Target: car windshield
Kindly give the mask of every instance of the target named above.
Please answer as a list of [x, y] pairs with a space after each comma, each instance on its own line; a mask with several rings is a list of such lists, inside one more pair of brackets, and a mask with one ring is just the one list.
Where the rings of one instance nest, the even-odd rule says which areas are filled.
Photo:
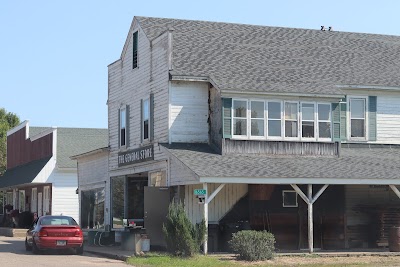
[[73, 218], [69, 217], [45, 217], [47, 218], [43, 218], [40, 223], [42, 225], [77, 225], [77, 224]]

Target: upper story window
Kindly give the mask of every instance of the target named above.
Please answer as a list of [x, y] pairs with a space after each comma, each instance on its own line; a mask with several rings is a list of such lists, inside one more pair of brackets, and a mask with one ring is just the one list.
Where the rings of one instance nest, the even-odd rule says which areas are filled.
[[138, 33], [137, 31], [133, 33], [133, 38], [132, 45], [133, 43], [132, 56], [132, 69], [134, 69], [138, 67]]
[[285, 137], [298, 137], [298, 103], [289, 102], [285, 102]]
[[[268, 101], [258, 100], [232, 99], [231, 128], [232, 137], [238, 139], [277, 140], [319, 141], [332, 142], [332, 108], [330, 103], [325, 103], [292, 101], [266, 100]], [[229, 128], [224, 128], [229, 131]]]
[[264, 130], [265, 126], [265, 117], [264, 113], [265, 109], [264, 105], [265, 105], [264, 101], [250, 101], [250, 105], [251, 129], [250, 135], [253, 137], [261, 137], [265, 136]]
[[247, 101], [245, 100], [233, 100], [233, 106], [232, 104], [233, 110], [233, 135], [235, 136], [239, 136], [246, 137], [247, 135]]
[[150, 135], [149, 121], [150, 119], [150, 103], [149, 99], [144, 99], [143, 101], [142, 120], [142, 132], [143, 140], [148, 140]]
[[350, 127], [349, 132], [350, 130], [350, 139], [354, 139], [356, 140], [358, 139], [365, 140], [366, 136], [366, 98], [351, 98], [350, 97], [349, 102]]
[[119, 112], [120, 112], [119, 117], [120, 117], [119, 126], [120, 146], [125, 146], [126, 144], [126, 108], [124, 107], [125, 108], [121, 108]]
[[318, 119], [318, 138], [321, 140], [325, 139], [326, 140], [331, 140], [332, 135], [331, 130], [331, 104], [318, 104], [317, 121]]
[[267, 110], [268, 116], [268, 126], [267, 124], [268, 131], [267, 135], [270, 137], [281, 137], [282, 135], [282, 107], [281, 102], [267, 102], [268, 106]]

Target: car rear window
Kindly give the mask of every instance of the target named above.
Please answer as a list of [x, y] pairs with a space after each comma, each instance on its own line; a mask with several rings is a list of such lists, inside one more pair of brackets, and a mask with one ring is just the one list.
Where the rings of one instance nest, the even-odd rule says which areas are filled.
[[42, 219], [40, 224], [43, 225], [77, 225], [77, 224], [73, 218], [63, 217], [53, 217], [51, 218], [46, 218]]

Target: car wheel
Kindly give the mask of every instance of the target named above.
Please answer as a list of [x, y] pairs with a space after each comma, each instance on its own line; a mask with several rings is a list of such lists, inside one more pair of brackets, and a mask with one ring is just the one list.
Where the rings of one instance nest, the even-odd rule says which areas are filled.
[[31, 245], [30, 247], [27, 241], [27, 237], [25, 240], [25, 247], [26, 251], [31, 251], [32, 249]]
[[32, 243], [32, 252], [35, 254], [39, 254], [40, 252], [39, 248], [37, 247], [34, 241]]
[[84, 247], [82, 243], [82, 246], [77, 248], [76, 249], [75, 251], [77, 255], [82, 255], [84, 251]]

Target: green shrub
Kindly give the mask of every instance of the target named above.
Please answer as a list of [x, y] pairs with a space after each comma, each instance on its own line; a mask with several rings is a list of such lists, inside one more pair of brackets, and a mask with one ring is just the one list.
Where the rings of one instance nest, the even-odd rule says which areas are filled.
[[275, 240], [274, 235], [266, 231], [243, 230], [233, 234], [229, 244], [233, 251], [238, 254], [239, 259], [253, 261], [271, 259], [274, 257], [275, 244]]
[[163, 226], [163, 233], [164, 233], [167, 245], [167, 251], [172, 254], [176, 256], [192, 256], [197, 253], [198, 253], [201, 245], [204, 241], [204, 238], [206, 230], [205, 222], [203, 220], [200, 224], [194, 225], [191, 222], [188, 218], [181, 203], [171, 203], [169, 207], [166, 223]]

